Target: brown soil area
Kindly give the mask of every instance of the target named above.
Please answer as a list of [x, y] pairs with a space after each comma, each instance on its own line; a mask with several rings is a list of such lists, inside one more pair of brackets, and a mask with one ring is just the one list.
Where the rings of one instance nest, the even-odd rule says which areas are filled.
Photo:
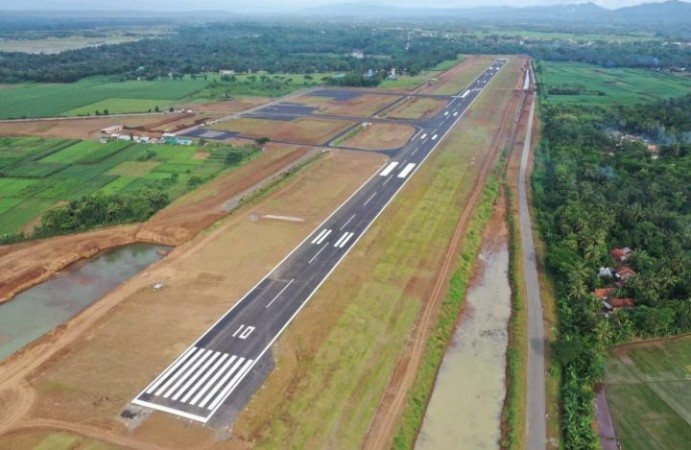
[[0, 271], [3, 275], [0, 281], [0, 302], [6, 301], [22, 290], [39, 283], [75, 261], [92, 256], [100, 251], [138, 241], [178, 245], [190, 239], [225, 215], [227, 202], [263, 180], [280, 173], [310, 152], [310, 148], [276, 143], [270, 143], [262, 156], [239, 168], [232, 170], [182, 197], [155, 215], [146, 224], [115, 227], [84, 233], [0, 247]]
[[369, 126], [355, 135], [340, 144], [346, 147], [350, 147], [367, 150], [383, 150], [400, 148], [406, 144], [415, 133], [415, 129], [411, 126], [395, 124], [381, 123], [376, 123]]
[[311, 106], [319, 108], [319, 113], [360, 117], [368, 117], [384, 107], [397, 101], [400, 97], [387, 95], [365, 94], [355, 97], [349, 100], [338, 100], [327, 97], [317, 96], [310, 94], [291, 98], [290, 102]]
[[[136, 441], [132, 448], [242, 448], [244, 444], [232, 441], [216, 443], [213, 430], [182, 422], [168, 415], [155, 413], [130, 436], [116, 418], [120, 410], [157, 374], [237, 300], [335, 208], [381, 166], [385, 159], [379, 155], [333, 151], [329, 153], [261, 199], [247, 204], [231, 214], [212, 230], [175, 249], [170, 255], [106, 296], [60, 330], [8, 363], [0, 365], [0, 399], [4, 392], [35, 392], [38, 398], [11, 396], [5, 402], [5, 411], [21, 411], [10, 416], [0, 413], [0, 433], [36, 424], [51, 429], [69, 429], [76, 426], [75, 432], [127, 446]], [[265, 214], [288, 215], [304, 218], [305, 222], [266, 221], [258, 219]], [[166, 281], [166, 288], [161, 292], [153, 292], [149, 286], [156, 281]], [[29, 378], [31, 386], [21, 385], [25, 377]]]
[[171, 117], [158, 114], [142, 114], [142, 115], [122, 117], [66, 119], [50, 120], [40, 120], [16, 122], [0, 122], [0, 136], [34, 136], [79, 139], [91, 139], [99, 135], [101, 129], [114, 125], [124, 125], [129, 128], [152, 127]]
[[350, 122], [337, 120], [330, 120], [314, 118], [300, 118], [290, 121], [242, 118], [219, 123], [213, 126], [214, 129], [239, 132], [246, 136], [254, 138], [267, 137], [276, 140], [281, 140], [312, 145], [321, 145], [354, 124]]

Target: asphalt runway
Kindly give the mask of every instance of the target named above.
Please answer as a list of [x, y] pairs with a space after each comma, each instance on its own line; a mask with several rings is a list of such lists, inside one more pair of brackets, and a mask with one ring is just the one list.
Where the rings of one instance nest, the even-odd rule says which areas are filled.
[[242, 406], [233, 403], [235, 398], [249, 398], [258, 386], [244, 380], [282, 332], [406, 183], [415, 173], [506, 61], [501, 59], [496, 61], [465, 89], [457, 95], [448, 97], [448, 104], [438, 115], [420, 125], [417, 134], [329, 217], [177, 359], [136, 396], [132, 403], [196, 421], [206, 423], [222, 408], [238, 408]]

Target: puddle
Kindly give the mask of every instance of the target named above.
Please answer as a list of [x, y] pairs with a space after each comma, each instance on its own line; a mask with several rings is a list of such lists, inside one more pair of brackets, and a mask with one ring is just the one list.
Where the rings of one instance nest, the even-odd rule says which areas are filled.
[[419, 450], [438, 449], [499, 449], [501, 412], [505, 395], [505, 375], [506, 351], [508, 340], [507, 327], [511, 312], [511, 293], [507, 275], [509, 258], [507, 243], [503, 242], [498, 248], [487, 249], [492, 245], [485, 245], [476, 264], [482, 264], [483, 269], [469, 290], [465, 302], [466, 308], [445, 355], [415, 448]]
[[160, 251], [170, 247], [148, 244], [133, 244], [104, 252], [93, 258], [73, 264], [44, 282], [25, 291], [6, 303], [0, 304], [0, 362], [16, 351], [73, 317], [117, 286], [128, 280], [154, 262], [162, 258]]

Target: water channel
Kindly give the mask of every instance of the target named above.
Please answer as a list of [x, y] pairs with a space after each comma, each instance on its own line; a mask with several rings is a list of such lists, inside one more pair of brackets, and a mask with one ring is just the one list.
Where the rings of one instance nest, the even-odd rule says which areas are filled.
[[44, 282], [21, 293], [11, 300], [0, 305], [0, 362], [21, 348], [72, 318], [120, 284], [128, 280], [154, 262], [158, 261], [169, 247], [158, 245], [137, 243], [107, 251], [90, 259], [76, 262]]
[[422, 427], [415, 446], [416, 450], [441, 449], [499, 449], [501, 412], [505, 395], [505, 375], [506, 351], [508, 340], [507, 327], [511, 312], [511, 293], [508, 278], [509, 254], [505, 239], [499, 247], [485, 243], [476, 263], [476, 270], [481, 270], [469, 289], [465, 301], [465, 309], [443, 360]]

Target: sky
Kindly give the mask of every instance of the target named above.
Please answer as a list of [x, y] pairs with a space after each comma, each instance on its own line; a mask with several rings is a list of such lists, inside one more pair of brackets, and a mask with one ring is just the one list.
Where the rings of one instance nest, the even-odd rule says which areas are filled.
[[[21, 0], [0, 0], [0, 10], [26, 10], [30, 9], [55, 10], [161, 10], [165, 11], [204, 10], [259, 10], [263, 9], [286, 10], [297, 8], [318, 6], [333, 3], [344, 3], [359, 2], [363, 0]], [[483, 6], [517, 6], [515, 7], [567, 3], [582, 3], [582, 0], [405, 0], [368, 0], [377, 4], [387, 4], [403, 7], [420, 7], [465, 8]], [[604, 8], [615, 8], [649, 2], [657, 0], [591, 0]]]

